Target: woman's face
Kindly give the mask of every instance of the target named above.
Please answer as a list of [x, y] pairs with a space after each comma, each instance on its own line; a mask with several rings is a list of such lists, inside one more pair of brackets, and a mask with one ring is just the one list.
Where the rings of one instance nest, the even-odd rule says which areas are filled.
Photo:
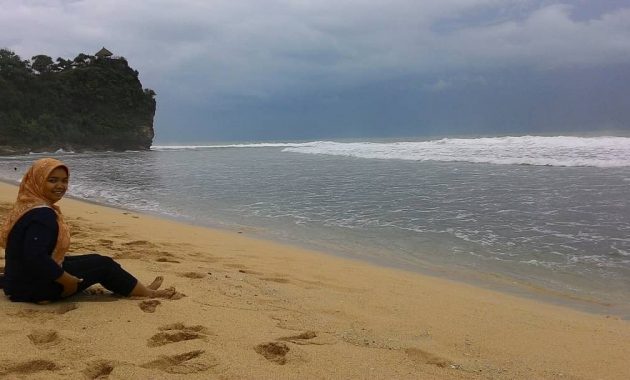
[[45, 183], [44, 189], [44, 193], [45, 197], [53, 203], [57, 202], [63, 197], [67, 189], [68, 185], [68, 174], [64, 168], [55, 168], [50, 174], [47, 179]]

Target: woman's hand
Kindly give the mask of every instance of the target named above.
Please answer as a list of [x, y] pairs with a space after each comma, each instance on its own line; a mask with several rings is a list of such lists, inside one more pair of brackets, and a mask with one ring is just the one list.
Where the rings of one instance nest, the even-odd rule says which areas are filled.
[[66, 272], [65, 272], [55, 281], [59, 283], [63, 286], [63, 290], [60, 297], [64, 298], [76, 293], [78, 289], [78, 284], [83, 281], [83, 280], [72, 275]]

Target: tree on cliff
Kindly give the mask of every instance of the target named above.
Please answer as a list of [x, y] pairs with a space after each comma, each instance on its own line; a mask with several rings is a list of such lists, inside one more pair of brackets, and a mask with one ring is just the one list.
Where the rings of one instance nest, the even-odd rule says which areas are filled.
[[129, 67], [126, 59], [100, 59], [82, 53], [72, 60], [57, 58], [56, 62], [46, 55], [35, 55], [31, 61], [23, 60], [15, 53], [6, 49], [0, 49], [0, 146], [4, 146], [6, 151], [38, 151], [62, 148], [77, 150], [106, 150], [149, 149], [153, 138], [153, 119], [156, 105], [154, 91], [143, 88], [138, 78], [138, 72]]
[[44, 55], [37, 55], [31, 58], [31, 68], [40, 73], [46, 73], [50, 72], [53, 67], [54, 63], [51, 57]]

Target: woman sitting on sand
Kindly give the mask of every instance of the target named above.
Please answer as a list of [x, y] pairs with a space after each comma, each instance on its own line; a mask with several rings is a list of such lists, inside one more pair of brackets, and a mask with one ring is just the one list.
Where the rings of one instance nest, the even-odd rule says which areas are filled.
[[142, 284], [111, 258], [95, 254], [75, 256], [65, 256], [70, 244], [70, 233], [59, 208], [55, 204], [64, 196], [68, 185], [69, 171], [66, 165], [56, 159], [44, 158], [35, 162], [24, 176], [20, 185], [17, 200], [6, 220], [0, 236], [0, 246], [5, 247], [5, 272], [3, 280], [4, 293], [13, 301], [32, 302], [41, 302], [52, 301], [67, 297], [84, 290], [94, 284], [99, 283], [107, 289], [121, 296], [152, 297], [164, 297], [169, 298], [177, 294], [174, 288], [159, 290], [163, 279], [158, 276], [148, 287]]

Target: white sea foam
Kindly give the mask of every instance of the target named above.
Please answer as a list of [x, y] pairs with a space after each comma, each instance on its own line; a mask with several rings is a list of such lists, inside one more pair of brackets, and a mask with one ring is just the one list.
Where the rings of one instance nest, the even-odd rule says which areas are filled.
[[347, 143], [333, 142], [316, 142], [301, 144], [290, 144], [281, 151], [309, 154], [321, 154], [374, 159], [390, 159], [424, 161], [463, 162], [500, 164], [511, 164], [573, 167], [578, 166], [605, 167], [623, 167], [630, 166], [630, 138], [620, 137], [582, 137], [560, 136], [555, 137], [524, 136], [520, 137], [502, 137], [467, 139], [452, 139], [448, 138], [430, 141], [382, 143], [360, 142]]
[[315, 141], [317, 142], [297, 143], [249, 143], [235, 144], [213, 145], [155, 145], [151, 146], [151, 150], [158, 151], [181, 150], [196, 150], [213, 149], [236, 148], [260, 148], [279, 147], [283, 148], [290, 147], [306, 147], [316, 145], [323, 142]]
[[80, 183], [74, 183], [69, 190], [69, 194], [75, 197], [91, 201], [104, 202], [113, 206], [130, 208], [136, 210], [158, 212], [163, 211], [159, 204], [152, 200], [146, 200], [129, 189], [125, 191], [121, 191], [108, 187], [98, 188]]
[[75, 154], [75, 152], [71, 150], [65, 150], [62, 148], [60, 148], [53, 152], [46, 152], [48, 151], [42, 152], [29, 152], [29, 155], [44, 155], [63, 154]]

